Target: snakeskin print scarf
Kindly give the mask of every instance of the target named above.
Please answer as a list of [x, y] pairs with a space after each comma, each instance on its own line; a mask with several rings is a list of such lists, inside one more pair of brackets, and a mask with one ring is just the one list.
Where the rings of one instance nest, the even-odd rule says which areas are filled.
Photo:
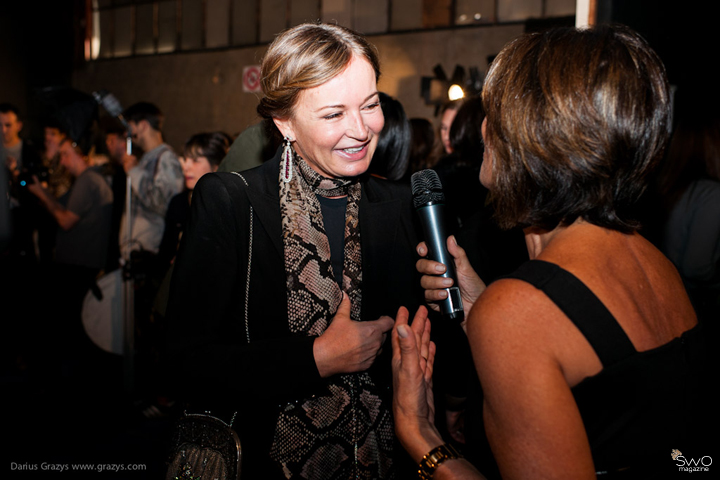
[[[389, 406], [382, 401], [370, 376], [365, 372], [332, 376], [328, 381], [326, 390], [310, 398], [283, 406], [279, 414], [270, 455], [282, 468], [287, 479], [386, 479], [392, 476], [392, 448], [394, 440], [393, 427]], [[318, 174], [301, 158], [295, 155], [293, 180], [285, 183], [281, 172], [279, 182], [288, 302], [288, 322], [291, 333], [322, 335], [335, 314], [342, 299], [342, 292], [333, 275], [329, 242], [324, 227], [320, 204], [316, 196], [333, 197], [347, 195], [343, 281], [343, 288], [351, 301], [351, 319], [360, 321], [362, 271], [358, 207], [362, 189], [356, 179], [329, 179]]]

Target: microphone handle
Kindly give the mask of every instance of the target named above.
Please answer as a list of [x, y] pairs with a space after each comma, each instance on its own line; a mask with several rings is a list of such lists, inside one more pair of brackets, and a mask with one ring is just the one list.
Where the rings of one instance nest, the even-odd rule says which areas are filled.
[[454, 260], [447, 250], [447, 237], [445, 230], [444, 204], [433, 204], [416, 208], [422, 225], [426, 245], [428, 249], [428, 258], [446, 265], [446, 272], [438, 276], [454, 279], [454, 285], [446, 290], [449, 297], [439, 302], [441, 313], [451, 319], [462, 319], [464, 312], [454, 264]]

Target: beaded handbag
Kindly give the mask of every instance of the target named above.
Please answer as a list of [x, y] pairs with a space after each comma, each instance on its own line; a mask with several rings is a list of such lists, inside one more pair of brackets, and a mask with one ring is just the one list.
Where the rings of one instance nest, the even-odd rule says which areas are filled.
[[172, 435], [169, 463], [166, 480], [239, 480], [242, 454], [240, 441], [238, 435], [230, 425], [217, 418], [206, 414], [186, 414], [175, 423]]

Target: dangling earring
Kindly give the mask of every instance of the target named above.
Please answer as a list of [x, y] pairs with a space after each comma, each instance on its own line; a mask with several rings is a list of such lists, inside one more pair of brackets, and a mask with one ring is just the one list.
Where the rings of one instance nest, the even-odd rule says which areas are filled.
[[282, 162], [281, 166], [282, 170], [282, 174], [284, 182], [287, 183], [291, 181], [293, 172], [293, 149], [291, 143], [293, 140], [286, 136], [284, 139], [284, 147], [282, 155]]

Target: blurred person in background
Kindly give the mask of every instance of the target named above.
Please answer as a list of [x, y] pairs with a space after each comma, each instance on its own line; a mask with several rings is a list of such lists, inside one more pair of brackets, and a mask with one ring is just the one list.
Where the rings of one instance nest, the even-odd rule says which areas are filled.
[[396, 181], [404, 177], [408, 168], [411, 143], [411, 128], [402, 104], [396, 99], [380, 91], [379, 95], [385, 123], [369, 169], [370, 173], [389, 180]]
[[222, 132], [212, 132], [195, 134], [185, 143], [183, 156], [179, 158], [182, 168], [185, 184], [185, 190], [172, 198], [166, 215], [164, 235], [159, 248], [159, 266], [162, 271], [167, 271], [177, 252], [178, 246], [189, 215], [193, 190], [199, 179], [205, 174], [217, 171], [220, 164], [226, 155], [230, 144], [228, 135]]
[[405, 180], [409, 181], [412, 174], [424, 169], [431, 168], [433, 159], [433, 152], [436, 142], [435, 130], [431, 122], [425, 118], [412, 118], [409, 120], [411, 129], [411, 144], [409, 160], [409, 165], [405, 175]]
[[675, 127], [659, 179], [659, 191], [663, 203], [665, 215], [660, 245], [663, 251], [677, 267], [692, 300], [701, 318], [707, 319], [715, 333], [718, 318], [720, 318], [720, 117], [717, 100], [713, 103], [708, 103], [706, 92], [686, 92], [680, 91], [676, 93]]

